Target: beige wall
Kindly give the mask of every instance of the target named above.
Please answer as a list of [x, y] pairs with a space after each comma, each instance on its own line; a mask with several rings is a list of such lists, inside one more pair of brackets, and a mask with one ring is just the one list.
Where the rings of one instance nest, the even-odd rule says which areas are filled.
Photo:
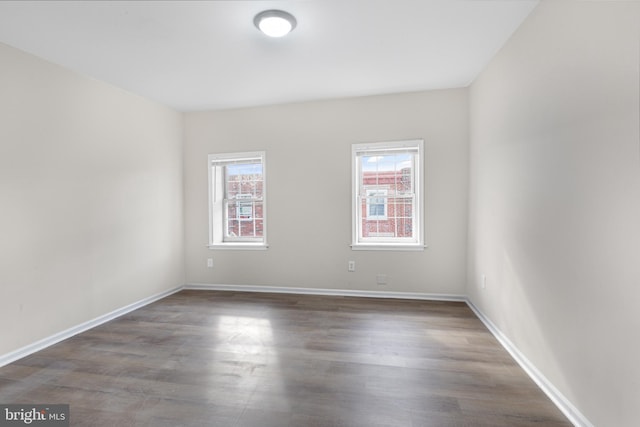
[[[639, 128], [640, 2], [594, 2], [590, 1], [542, 1], [470, 89], [471, 138], [469, 279], [467, 292], [472, 299], [524, 354], [595, 426], [638, 426], [640, 395], [640, 310], [640, 141]], [[481, 287], [482, 275], [486, 275], [486, 290]]]
[[[466, 226], [468, 171], [468, 94], [466, 89], [346, 99], [214, 112], [190, 113], [185, 115], [185, 215], [187, 283], [258, 285], [398, 292], [413, 292], [462, 295], [466, 278]], [[418, 138], [425, 140], [425, 179], [426, 241], [429, 246], [424, 252], [351, 251], [351, 229], [351, 143]], [[267, 251], [213, 251], [206, 248], [208, 231], [207, 153], [265, 150], [267, 154], [268, 204], [268, 242], [270, 246]], [[383, 287], [376, 285], [377, 273], [388, 275], [388, 284]], [[356, 273], [347, 272], [348, 260], [356, 260]], [[206, 268], [206, 260], [209, 256], [214, 259], [214, 269]]]
[[4, 45], [0, 45], [0, 321], [1, 326], [0, 355], [4, 354], [142, 299], [180, 285], [184, 282], [183, 262], [182, 167], [182, 116], [173, 111], [99, 82], [78, 75]]

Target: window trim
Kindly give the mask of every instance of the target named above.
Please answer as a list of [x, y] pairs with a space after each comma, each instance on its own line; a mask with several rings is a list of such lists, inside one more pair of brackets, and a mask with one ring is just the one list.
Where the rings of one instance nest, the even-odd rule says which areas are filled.
[[[267, 238], [267, 178], [266, 151], [256, 151], [254, 152], [245, 152], [212, 154], [208, 154], [208, 206], [209, 210], [208, 221], [209, 232], [207, 248], [217, 250], [264, 250], [268, 249]], [[262, 213], [263, 233], [262, 238], [248, 240], [226, 240], [224, 230], [227, 216], [225, 199], [226, 195], [225, 183], [226, 179], [221, 168], [214, 168], [213, 163], [218, 162], [238, 163], [259, 159], [262, 166]]]
[[[352, 241], [351, 246], [352, 250], [382, 250], [405, 251], [420, 251], [427, 247], [424, 242], [424, 194], [423, 190], [424, 176], [424, 141], [420, 139], [363, 143], [352, 144], [351, 156], [352, 166]], [[360, 184], [362, 172], [361, 158], [363, 155], [377, 152], [386, 153], [407, 150], [417, 150], [414, 160], [413, 180], [414, 188], [413, 193], [415, 197], [413, 223], [415, 234], [408, 242], [405, 238], [370, 238], [365, 241], [361, 240], [362, 215], [360, 199], [367, 196], [360, 194]]]

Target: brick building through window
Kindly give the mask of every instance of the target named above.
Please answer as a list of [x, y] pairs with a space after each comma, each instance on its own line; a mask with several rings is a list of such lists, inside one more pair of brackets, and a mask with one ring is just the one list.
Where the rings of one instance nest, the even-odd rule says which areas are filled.
[[411, 180], [411, 168], [404, 168], [397, 171], [385, 171], [363, 172], [362, 184], [364, 196], [361, 203], [362, 233], [364, 238], [373, 237], [413, 237], [413, 198], [411, 192], [412, 187]]

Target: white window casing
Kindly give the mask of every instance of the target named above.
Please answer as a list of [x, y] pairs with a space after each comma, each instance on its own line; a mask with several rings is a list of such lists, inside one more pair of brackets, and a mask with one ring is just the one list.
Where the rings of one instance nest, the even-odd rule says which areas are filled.
[[267, 249], [267, 244], [266, 185], [266, 152], [253, 152], [210, 154], [208, 158], [209, 184], [209, 237], [208, 248], [213, 249]]
[[424, 241], [424, 202], [423, 197], [424, 163], [424, 140], [398, 141], [352, 144], [352, 250], [423, 250], [425, 246]]

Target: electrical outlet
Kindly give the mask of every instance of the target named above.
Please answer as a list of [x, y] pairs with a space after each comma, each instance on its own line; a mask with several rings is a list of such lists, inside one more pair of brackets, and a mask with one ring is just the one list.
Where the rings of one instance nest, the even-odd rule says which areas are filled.
[[207, 261], [207, 267], [209, 268], [213, 268], [213, 258], [208, 258]]
[[387, 283], [387, 275], [385, 274], [377, 274], [376, 279], [377, 284], [380, 285], [386, 285]]
[[355, 272], [355, 261], [348, 261], [348, 271], [351, 272]]
[[482, 289], [485, 289], [486, 287], [486, 275], [483, 274], [482, 276], [482, 280], [481, 285]]

